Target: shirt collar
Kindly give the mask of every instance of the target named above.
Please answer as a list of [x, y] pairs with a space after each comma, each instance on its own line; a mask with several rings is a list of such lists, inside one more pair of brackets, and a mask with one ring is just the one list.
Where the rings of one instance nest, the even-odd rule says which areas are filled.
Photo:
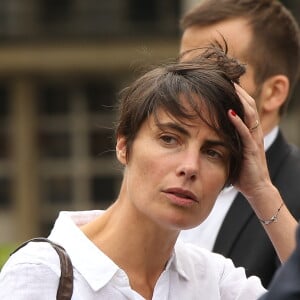
[[78, 227], [90, 221], [103, 212], [99, 211], [88, 211], [86, 212], [61, 212], [57, 220], [49, 237], [52, 240], [62, 245], [70, 256], [74, 267], [85, 279], [94, 291], [101, 289], [104, 286], [117, 274], [120, 269], [116, 264], [99, 249], [90, 241]]
[[[59, 216], [55, 223], [49, 238], [53, 241], [58, 243], [64, 247], [71, 259], [74, 267], [85, 279], [94, 291], [96, 291], [100, 289], [117, 276], [124, 276], [124, 271], [122, 270], [107, 256], [90, 241], [78, 227], [87, 223], [100, 215], [104, 211], [94, 210], [95, 211], [64, 212], [60, 212]], [[180, 258], [181, 254], [175, 248], [166, 266], [166, 270], [174, 271], [187, 280], [189, 279], [188, 275], [188, 271], [184, 265], [183, 260]]]
[[175, 245], [175, 249], [171, 258], [169, 262], [170, 264], [170, 268], [171, 268], [178, 272], [178, 274], [184, 278], [185, 280], [189, 280], [191, 279], [189, 275], [187, 274], [190, 274], [189, 266], [186, 262], [186, 254], [187, 256], [186, 250], [187, 244], [178, 239]]
[[273, 128], [264, 138], [264, 150], [267, 151], [273, 143], [277, 136], [279, 131], [279, 127], [277, 126]]

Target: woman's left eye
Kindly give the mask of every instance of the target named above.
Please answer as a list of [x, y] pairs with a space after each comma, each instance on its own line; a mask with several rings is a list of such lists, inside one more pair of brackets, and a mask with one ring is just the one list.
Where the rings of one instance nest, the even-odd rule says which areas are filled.
[[165, 143], [170, 145], [173, 144], [177, 143], [177, 139], [173, 136], [167, 135], [164, 135], [160, 136], [160, 139]]
[[209, 148], [206, 152], [208, 156], [216, 159], [221, 158], [222, 158], [222, 154], [214, 150], [210, 149]]

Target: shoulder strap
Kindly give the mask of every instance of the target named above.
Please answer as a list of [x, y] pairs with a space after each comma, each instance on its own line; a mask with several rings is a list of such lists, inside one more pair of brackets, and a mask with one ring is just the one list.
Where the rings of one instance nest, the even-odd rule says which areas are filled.
[[11, 255], [30, 242], [46, 242], [50, 244], [55, 250], [57, 253], [59, 257], [61, 270], [61, 275], [57, 292], [56, 300], [70, 300], [72, 296], [73, 290], [73, 268], [71, 260], [69, 256], [63, 247], [57, 244], [46, 238], [40, 237], [38, 238], [34, 238], [26, 241], [11, 253]]

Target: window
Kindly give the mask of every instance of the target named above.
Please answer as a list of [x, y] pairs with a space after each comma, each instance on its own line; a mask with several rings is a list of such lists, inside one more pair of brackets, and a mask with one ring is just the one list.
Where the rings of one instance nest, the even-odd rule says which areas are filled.
[[90, 183], [91, 185], [91, 189], [92, 201], [96, 204], [104, 204], [110, 203], [114, 201], [117, 195], [118, 188], [118, 182], [116, 177], [112, 177], [106, 176], [107, 177], [97, 176], [93, 176]]
[[116, 99], [115, 92], [116, 94], [116, 89], [113, 83], [104, 79], [105, 80], [94, 81], [90, 81], [85, 84], [83, 88], [87, 101], [87, 108], [90, 113], [108, 112], [112, 111], [115, 105]]
[[72, 202], [72, 182], [70, 178], [65, 176], [58, 176], [56, 177], [52, 177], [42, 180], [42, 187], [43, 199], [48, 202], [46, 203], [53, 204], [68, 204]]
[[65, 114], [69, 112], [70, 108], [70, 103], [71, 99], [70, 96], [70, 92], [67, 87], [61, 84], [46, 84], [41, 86], [38, 90], [38, 100], [37, 98], [38, 104], [39, 112], [46, 115], [50, 115]]
[[52, 132], [42, 131], [39, 135], [39, 148], [40, 154], [42, 158], [69, 158], [71, 154], [71, 137], [69, 133], [67, 132]]
[[90, 155], [94, 158], [105, 158], [115, 156], [115, 146], [114, 135], [114, 131], [109, 129], [100, 129], [96, 130], [93, 130], [89, 135], [89, 143]]
[[5, 177], [0, 177], [0, 208], [8, 208], [10, 205], [12, 200], [11, 189], [11, 182], [9, 178]]

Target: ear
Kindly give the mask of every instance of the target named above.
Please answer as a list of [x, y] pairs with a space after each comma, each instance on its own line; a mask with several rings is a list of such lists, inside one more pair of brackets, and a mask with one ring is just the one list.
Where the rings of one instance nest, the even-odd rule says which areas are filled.
[[284, 103], [287, 99], [289, 91], [289, 81], [286, 75], [276, 75], [269, 78], [263, 83], [261, 92], [260, 96], [261, 104], [261, 108], [265, 113], [275, 112], [275, 111], [279, 113], [280, 108]]
[[121, 164], [126, 165], [127, 161], [126, 157], [127, 149], [127, 145], [126, 140], [124, 136], [118, 136], [117, 139], [116, 148], [116, 152], [117, 158]]

